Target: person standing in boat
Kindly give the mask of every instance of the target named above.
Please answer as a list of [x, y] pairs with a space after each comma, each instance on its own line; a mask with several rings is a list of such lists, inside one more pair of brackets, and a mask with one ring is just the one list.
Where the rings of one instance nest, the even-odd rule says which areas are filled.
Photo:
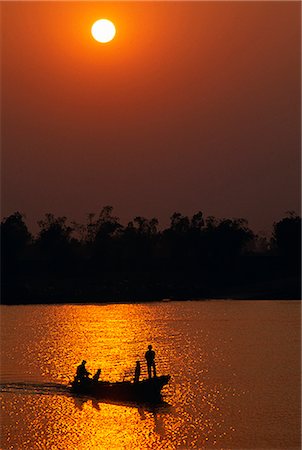
[[148, 350], [145, 354], [145, 358], [147, 362], [148, 375], [149, 379], [152, 377], [152, 368], [153, 370], [153, 376], [156, 377], [155, 355], [155, 351], [153, 350], [152, 349], [152, 345], [150, 345], [148, 346]]
[[81, 364], [77, 367], [75, 381], [80, 382], [81, 382], [89, 377], [90, 374], [91, 376], [91, 373], [87, 371], [86, 367], [85, 366], [86, 362], [84, 359]]
[[141, 372], [140, 361], [138, 361], [140, 360], [136, 361], [136, 364], [134, 378], [134, 383], [138, 383], [139, 381], [140, 374]]

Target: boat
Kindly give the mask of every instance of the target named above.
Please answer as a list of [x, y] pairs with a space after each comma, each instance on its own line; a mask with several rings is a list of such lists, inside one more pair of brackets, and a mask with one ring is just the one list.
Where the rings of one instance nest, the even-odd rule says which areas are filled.
[[166, 385], [167, 385], [170, 379], [170, 375], [164, 375], [135, 382], [127, 381], [114, 382], [104, 381], [96, 381], [90, 378], [86, 378], [80, 381], [74, 380], [71, 384], [71, 391], [72, 393], [105, 400], [140, 402], [156, 403], [162, 401], [161, 389]]

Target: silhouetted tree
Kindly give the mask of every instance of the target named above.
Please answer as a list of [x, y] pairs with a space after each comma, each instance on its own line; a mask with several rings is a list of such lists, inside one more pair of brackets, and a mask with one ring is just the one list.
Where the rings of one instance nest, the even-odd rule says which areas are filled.
[[203, 227], [205, 223], [204, 221], [203, 214], [200, 210], [199, 212], [194, 215], [193, 216], [191, 220], [190, 228], [194, 230], [196, 230], [200, 231]]
[[208, 257], [213, 261], [221, 262], [230, 260], [241, 255], [246, 247], [247, 243], [254, 238], [254, 233], [248, 228], [246, 219], [224, 219], [220, 220], [211, 216], [206, 219], [206, 227], [204, 233], [204, 244]]
[[90, 213], [88, 217], [89, 221], [87, 228], [87, 237], [88, 241], [97, 243], [100, 240], [107, 239], [112, 237], [123, 227], [119, 222], [119, 218], [112, 215], [113, 207], [111, 206], [104, 206], [101, 211], [97, 217], [95, 213]]
[[124, 262], [129, 264], [132, 268], [140, 268], [142, 269], [152, 265], [158, 236], [158, 229], [157, 231], [158, 221], [155, 217], [149, 220], [138, 215], [134, 220], [129, 222], [127, 226], [123, 231], [121, 238], [122, 253]]
[[11, 215], [3, 220], [1, 224], [1, 254], [3, 259], [2, 262], [12, 261], [17, 259], [21, 256], [24, 251], [26, 247], [31, 241], [32, 237], [24, 221], [25, 216], [19, 212], [16, 212]]
[[7, 303], [7, 299], [22, 298], [24, 299], [26, 295], [23, 284], [19, 281], [22, 277], [22, 270], [23, 266], [26, 261], [27, 251], [31, 242], [32, 237], [28, 230], [24, 220], [24, 215], [18, 212], [16, 212], [3, 220], [1, 224], [1, 300]]
[[295, 212], [289, 212], [287, 216], [279, 221], [274, 223], [273, 228], [272, 247], [276, 249], [278, 253], [284, 260], [285, 264], [295, 265], [298, 269], [300, 265], [301, 249], [301, 217], [297, 216]]
[[133, 222], [134, 224], [134, 228], [137, 234], [141, 236], [147, 237], [151, 237], [156, 235], [157, 231], [158, 221], [155, 217], [150, 220], [140, 216], [136, 216], [138, 217], [135, 217]]
[[81, 300], [85, 296], [99, 300], [112, 296], [122, 298], [153, 298], [153, 296], [192, 298], [207, 295], [236, 286], [243, 286], [264, 281], [274, 286], [275, 280], [289, 281], [293, 287], [283, 293], [297, 299], [300, 272], [301, 218], [292, 213], [275, 224], [269, 248], [267, 239], [254, 235], [245, 219], [218, 219], [211, 216], [205, 218], [200, 210], [191, 217], [175, 212], [171, 217], [170, 226], [161, 232], [158, 228], [158, 219], [137, 216], [125, 227], [121, 225], [111, 206], [105, 206], [98, 214], [90, 213], [86, 224], [69, 223], [66, 217], [56, 217], [50, 213], [38, 222], [40, 230], [35, 240], [27, 229], [23, 215], [17, 212], [4, 219], [1, 224], [2, 279], [4, 296], [9, 301], [31, 299], [33, 295], [38, 300], [52, 301], [56, 298], [71, 300], [75, 297]]
[[67, 224], [67, 218], [64, 216], [60, 217], [56, 217], [51, 213], [45, 214], [45, 219], [38, 221], [40, 229], [36, 242], [36, 244], [40, 252], [42, 259], [46, 260], [50, 265], [49, 267], [56, 272], [68, 271], [69, 267], [68, 266], [72, 260], [72, 254], [71, 245], [73, 228]]
[[123, 228], [119, 222], [119, 218], [111, 214], [113, 211], [113, 206], [104, 206], [98, 216], [92, 213], [88, 216], [89, 222], [87, 226], [87, 241], [90, 246], [93, 264], [107, 268], [112, 268], [117, 262], [119, 249], [118, 240], [119, 234]]
[[180, 234], [178, 235], [187, 233], [190, 227], [190, 221], [188, 217], [184, 216], [180, 213], [176, 212], [170, 217], [171, 222], [170, 229], [173, 233]]
[[170, 219], [171, 221], [170, 227], [163, 232], [163, 237], [162, 242], [166, 255], [168, 253], [172, 266], [179, 268], [190, 269], [194, 266], [199, 265], [200, 261], [201, 243], [201, 239], [202, 229], [204, 225], [203, 213], [200, 211], [191, 217], [191, 221], [188, 216], [185, 216], [178, 212], [173, 213]]

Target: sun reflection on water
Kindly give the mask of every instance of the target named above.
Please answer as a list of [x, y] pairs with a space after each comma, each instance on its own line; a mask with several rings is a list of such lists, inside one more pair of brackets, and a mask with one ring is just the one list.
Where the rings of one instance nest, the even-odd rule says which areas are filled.
[[[158, 443], [165, 441], [164, 448], [175, 448], [165, 437], [165, 416], [170, 413], [169, 406], [156, 407], [114, 405], [85, 399], [75, 398], [39, 396], [33, 397], [25, 397], [14, 395], [8, 405], [4, 399], [2, 412], [6, 417], [8, 431], [4, 449], [32, 449], [36, 448], [47, 449], [86, 449], [90, 450], [107, 449], [120, 449], [161, 448]], [[14, 430], [17, 425], [23, 433], [18, 435], [18, 447], [14, 446], [15, 439]]]
[[[46, 450], [165, 449], [188, 448], [192, 449], [244, 447], [244, 443], [252, 439], [255, 425], [249, 434], [246, 424], [253, 414], [255, 399], [251, 400], [257, 374], [250, 375], [252, 367], [248, 365], [251, 360], [255, 366], [254, 347], [250, 345], [256, 336], [262, 335], [264, 341], [267, 330], [255, 322], [257, 314], [251, 317], [250, 328], [243, 341], [241, 337], [243, 328], [233, 329], [231, 325], [238, 322], [226, 322], [224, 312], [219, 322], [216, 306], [197, 303], [193, 305], [182, 303], [135, 305], [41, 306], [4, 308], [3, 332], [7, 339], [2, 339], [1, 358], [6, 363], [1, 368], [1, 382], [4, 387], [1, 392], [2, 412], [1, 416], [2, 450], [22, 450], [41, 449]], [[140, 359], [142, 363], [142, 376], [146, 377], [144, 354], [150, 342], [155, 350], [158, 374], [171, 374], [171, 383], [164, 388], [165, 403], [156, 407], [142, 405], [105, 403], [86, 398], [73, 397], [66, 387], [82, 359], [87, 359], [87, 367], [92, 373], [101, 366], [103, 379], [114, 381], [133, 378], [136, 359]], [[275, 357], [273, 353], [260, 353], [258, 346], [259, 373], [262, 378], [266, 361]], [[265, 393], [259, 383], [257, 401], [265, 409]], [[246, 313], [240, 319], [247, 329]], [[278, 328], [278, 343], [280, 348], [283, 342]], [[265, 439], [266, 429], [263, 424], [263, 443]], [[280, 427], [275, 427], [276, 437]], [[252, 350], [247, 359], [245, 354]]]
[[[114, 381], [133, 378], [136, 359], [140, 359], [142, 363], [142, 377], [146, 377], [144, 354], [150, 342], [156, 351], [157, 367], [159, 374], [172, 373], [172, 383], [164, 389], [167, 404], [156, 409], [144, 406], [116, 405], [62, 395], [41, 395], [37, 392], [23, 397], [14, 396], [6, 403], [7, 397], [3, 393], [4, 407], [11, 419], [15, 416], [15, 425], [22, 428], [23, 441], [18, 443], [18, 450], [25, 448], [86, 449], [118, 449], [175, 448], [176, 444], [196, 448], [209, 440], [217, 425], [222, 428], [216, 392], [209, 393], [202, 380], [203, 371], [207, 371], [208, 336], [199, 325], [192, 341], [192, 323], [188, 321], [175, 310], [173, 314], [166, 308], [160, 310], [152, 305], [91, 305], [83, 307], [70, 305], [33, 308], [30, 316], [26, 318], [27, 326], [18, 340], [23, 350], [21, 360], [11, 360], [12, 365], [25, 366], [28, 379], [35, 375], [43, 380], [68, 383], [80, 361], [86, 358], [88, 370], [93, 373], [99, 366], [102, 370], [102, 379]], [[194, 352], [202, 363], [193, 364]], [[194, 341], [195, 337], [198, 341], [198, 350]], [[8, 438], [12, 439], [12, 433], [8, 433]], [[11, 371], [18, 373], [17, 367]], [[8, 423], [12, 426], [13, 420]]]

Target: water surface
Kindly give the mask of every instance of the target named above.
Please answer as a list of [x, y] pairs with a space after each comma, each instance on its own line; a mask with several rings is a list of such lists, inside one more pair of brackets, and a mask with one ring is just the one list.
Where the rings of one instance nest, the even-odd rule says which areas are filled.
[[[1, 306], [1, 450], [53, 449], [58, 450], [151, 449], [200, 449], [205, 448], [300, 449], [300, 301], [222, 301], [105, 305]], [[66, 386], [83, 357], [92, 373], [101, 366], [103, 379], [112, 380], [130, 379], [133, 375], [136, 360], [143, 357], [149, 342], [155, 348], [158, 374], [171, 374], [171, 383], [164, 390], [165, 404], [158, 406], [109, 404], [72, 396]], [[143, 377], [147, 374], [143, 363]]]

